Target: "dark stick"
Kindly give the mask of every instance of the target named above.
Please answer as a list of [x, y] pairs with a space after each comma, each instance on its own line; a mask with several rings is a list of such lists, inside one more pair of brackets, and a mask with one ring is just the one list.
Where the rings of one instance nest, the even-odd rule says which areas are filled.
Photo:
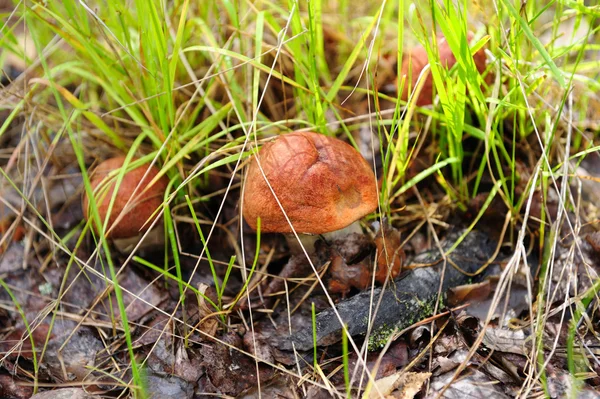
[[[408, 327], [432, 314], [438, 294], [440, 280], [442, 275], [443, 260], [437, 248], [419, 254], [409, 262], [409, 266], [432, 265], [413, 269], [402, 275], [388, 286], [384, 292], [379, 288], [374, 289], [372, 306], [376, 306], [380, 296], [383, 295], [379, 309], [373, 323], [371, 335]], [[497, 244], [482, 232], [472, 231], [454, 251], [449, 255], [442, 287], [443, 301], [449, 288], [480, 281], [490, 274], [491, 265], [482, 273], [474, 277], [465, 274], [457, 269], [452, 263], [467, 273], [474, 273], [493, 256]], [[371, 303], [371, 290], [367, 290], [339, 303], [336, 307], [351, 336], [366, 335], [368, 326], [369, 310]], [[331, 345], [341, 340], [342, 329], [338, 319], [331, 308], [318, 314], [316, 318], [316, 328], [317, 346]], [[291, 339], [288, 337], [275, 345], [284, 350], [291, 350], [293, 341], [297, 350], [304, 351], [313, 349], [313, 332], [311, 328], [304, 328], [293, 332]], [[448, 235], [440, 244], [445, 252], [452, 247], [463, 232], [459, 231]]]

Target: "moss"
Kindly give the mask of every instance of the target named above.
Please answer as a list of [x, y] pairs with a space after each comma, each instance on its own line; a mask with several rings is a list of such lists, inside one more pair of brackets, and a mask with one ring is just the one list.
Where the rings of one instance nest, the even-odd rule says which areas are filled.
[[[434, 313], [437, 296], [434, 296], [422, 302], [420, 314], [419, 319], [420, 320], [424, 319], [430, 316]], [[445, 308], [445, 301], [446, 297], [445, 294], [440, 297], [438, 311]]]
[[440, 298], [439, 305], [438, 309], [445, 309], [446, 307], [446, 302], [445, 304], [446, 298], [446, 294], [443, 294]]
[[53, 290], [53, 287], [51, 283], [47, 282], [45, 283], [38, 286], [38, 287], [40, 294], [48, 296], [52, 294]]
[[368, 350], [372, 352], [383, 348], [388, 341], [391, 336], [393, 335], [397, 328], [384, 324], [384, 325], [375, 330], [371, 332], [368, 342]]
[[436, 298], [434, 297], [435, 298], [430, 298], [423, 302], [420, 313], [421, 315], [420, 319], [423, 319], [433, 314], [435, 307]]
[[[390, 326], [385, 324], [371, 332], [368, 341], [368, 351], [375, 351], [381, 349], [388, 341], [391, 336], [397, 331], [411, 326], [417, 322], [431, 316], [434, 312], [437, 295], [417, 303], [417, 308], [406, 313], [415, 315], [409, 317], [397, 326]], [[445, 305], [446, 296], [442, 294], [438, 308], [439, 309], [443, 309]], [[368, 321], [365, 317], [364, 322], [367, 323]]]

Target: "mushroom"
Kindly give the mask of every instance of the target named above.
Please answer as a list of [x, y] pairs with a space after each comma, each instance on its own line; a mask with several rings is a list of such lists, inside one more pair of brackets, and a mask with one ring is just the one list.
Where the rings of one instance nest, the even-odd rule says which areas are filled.
[[[152, 186], [147, 186], [159, 172], [158, 168], [147, 165], [143, 165], [125, 173], [119, 187], [108, 222], [106, 238], [112, 238], [116, 248], [125, 252], [128, 247], [140, 240], [139, 236], [145, 232], [151, 224], [154, 212], [162, 204], [165, 191], [169, 180], [164, 176], [157, 180]], [[94, 193], [96, 203], [101, 221], [105, 220], [115, 187], [117, 170], [122, 167], [126, 158], [122, 156], [107, 159], [98, 165], [92, 173], [90, 183]], [[86, 220], [90, 220], [89, 198], [84, 193], [83, 202], [83, 209]], [[151, 236], [150, 240], [154, 243], [161, 235], [159, 230], [156, 234]]]
[[[422, 46], [418, 46], [408, 53], [404, 58], [402, 63], [400, 75], [397, 83], [400, 85], [402, 77], [406, 75], [406, 78], [401, 96], [402, 100], [407, 101], [411, 90], [415, 88], [418, 79], [421, 72], [429, 62], [426, 49]], [[439, 36], [437, 40], [439, 56], [439, 60], [442, 66], [449, 69], [456, 63], [456, 59], [449, 46], [446, 40], [443, 36]], [[434, 83], [430, 73], [426, 78], [419, 96], [416, 100], [416, 105], [421, 106], [429, 105], [433, 103], [433, 89]], [[483, 48], [476, 52], [473, 56], [476, 68], [481, 73], [485, 70], [486, 64], [486, 57]], [[468, 31], [467, 38], [470, 43], [473, 38], [473, 34]]]
[[[338, 139], [311, 132], [295, 132], [280, 136], [275, 140], [264, 145], [258, 153], [262, 172], [255, 157], [250, 164], [245, 181], [243, 204], [243, 215], [250, 228], [257, 229], [257, 219], [261, 217], [261, 232], [285, 233], [288, 239], [294, 230], [305, 235], [322, 235], [329, 239], [354, 232], [361, 232], [358, 220], [375, 210], [378, 204], [378, 195], [375, 177], [369, 165], [360, 154], [350, 145]], [[289, 220], [289, 224], [267, 182], [265, 176]]]
[[[250, 228], [257, 230], [257, 218], [261, 218], [261, 232], [266, 233], [284, 233], [293, 255], [300, 254], [300, 248], [292, 231], [296, 232], [309, 255], [314, 252], [314, 244], [321, 235], [326, 240], [334, 240], [355, 232], [362, 233], [358, 220], [376, 209], [378, 204], [377, 182], [370, 166], [354, 148], [341, 140], [310, 132], [295, 132], [280, 136], [264, 145], [250, 164], [246, 175], [243, 199], [243, 215]], [[298, 259], [293, 256], [282, 271], [280, 277], [291, 277], [297, 273], [290, 269], [292, 264], [297, 267]], [[281, 280], [277, 280], [267, 288], [267, 294], [276, 291]], [[286, 211], [286, 218], [281, 208]]]

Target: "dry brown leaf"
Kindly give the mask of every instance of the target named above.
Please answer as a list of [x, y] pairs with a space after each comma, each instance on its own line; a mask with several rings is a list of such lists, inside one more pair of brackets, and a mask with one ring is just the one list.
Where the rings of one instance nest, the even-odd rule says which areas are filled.
[[504, 352], [513, 353], [521, 355], [525, 355], [528, 351], [527, 347], [530, 344], [529, 337], [522, 329], [511, 329], [504, 327], [488, 327], [485, 332], [483, 343], [489, 348], [497, 351]]
[[425, 381], [426, 381], [431, 377], [431, 373], [406, 372], [400, 371], [399, 372], [375, 381], [377, 389], [374, 387], [369, 394], [369, 399], [373, 399], [380, 398], [380, 394], [385, 396], [386, 398], [401, 399], [412, 399], [421, 389]]
[[464, 304], [465, 302], [485, 300], [491, 292], [491, 287], [490, 282], [487, 280], [479, 283], [463, 285], [451, 288], [448, 293], [448, 304], [451, 306], [456, 306]]
[[198, 295], [198, 310], [199, 314], [200, 322], [199, 328], [207, 334], [211, 336], [215, 336], [218, 326], [218, 320], [213, 316], [214, 312], [213, 308], [206, 303], [208, 285], [201, 283], [198, 287], [198, 291], [203, 295]]
[[394, 279], [400, 274], [405, 258], [404, 250], [401, 247], [401, 239], [400, 232], [392, 227], [384, 223], [378, 232], [375, 239], [375, 243], [377, 250], [377, 268], [375, 278], [380, 284], [384, 283], [389, 274], [390, 280]]

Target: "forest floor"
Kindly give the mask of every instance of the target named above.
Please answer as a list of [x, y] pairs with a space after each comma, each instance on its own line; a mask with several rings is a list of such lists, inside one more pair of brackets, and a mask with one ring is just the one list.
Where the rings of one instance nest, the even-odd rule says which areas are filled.
[[[0, 375], [0, 398], [403, 398], [600, 398], [600, 146], [600, 7], [589, 1], [494, 0], [445, 2], [251, 1], [32, 1], [0, 1]], [[348, 167], [337, 152], [319, 151], [317, 162], [330, 177], [316, 177], [313, 184], [295, 179], [313, 175], [282, 159], [280, 167], [260, 172], [274, 187], [245, 193], [251, 164], [294, 132], [316, 132], [357, 157]], [[323, 217], [319, 212], [339, 192], [348, 204], [357, 199], [345, 187], [360, 179], [358, 165], [366, 166], [364, 188], [375, 201], [349, 234], [323, 235], [329, 216], [343, 207], [338, 201]], [[275, 230], [260, 207], [260, 225], [245, 212], [251, 201], [275, 203], [274, 212], [292, 225], [316, 217], [315, 232]], [[287, 201], [312, 209], [298, 218]], [[117, 157], [116, 166], [103, 171], [104, 161]], [[293, 146], [290, 159], [305, 153]]]

